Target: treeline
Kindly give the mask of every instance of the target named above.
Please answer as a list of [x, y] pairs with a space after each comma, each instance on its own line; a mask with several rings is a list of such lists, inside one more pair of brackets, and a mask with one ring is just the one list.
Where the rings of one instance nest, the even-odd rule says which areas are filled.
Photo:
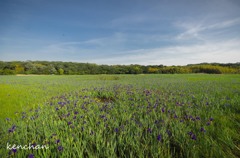
[[62, 62], [58, 61], [14, 61], [8, 62], [0, 61], [0, 75], [28, 74], [40, 74], [71, 75], [97, 74], [164, 74], [187, 73], [198, 73], [221, 74], [225, 73], [234, 74], [240, 74], [240, 63], [230, 63], [226, 64], [216, 63], [208, 63], [194, 64], [183, 66], [175, 66], [153, 65], [149, 65], [145, 66], [141, 65], [100, 65], [89, 63]]

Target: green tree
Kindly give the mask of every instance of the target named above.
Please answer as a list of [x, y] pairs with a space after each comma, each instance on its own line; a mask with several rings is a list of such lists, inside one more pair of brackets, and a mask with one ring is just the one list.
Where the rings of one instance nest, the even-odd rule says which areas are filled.
[[22, 65], [18, 64], [16, 64], [15, 69], [16, 74], [20, 74], [24, 73], [24, 67]]
[[64, 71], [61, 67], [58, 71], [59, 75], [63, 75], [64, 73]]

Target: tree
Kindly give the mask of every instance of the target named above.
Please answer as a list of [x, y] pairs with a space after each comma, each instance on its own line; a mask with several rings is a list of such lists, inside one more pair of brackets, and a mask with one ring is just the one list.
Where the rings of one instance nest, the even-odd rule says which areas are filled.
[[24, 67], [22, 65], [18, 64], [16, 64], [15, 69], [16, 74], [23, 74], [24, 72]]
[[158, 73], [159, 71], [159, 69], [154, 67], [149, 67], [148, 69], [148, 73]]
[[61, 67], [58, 71], [59, 75], [63, 75], [64, 73], [64, 71]]

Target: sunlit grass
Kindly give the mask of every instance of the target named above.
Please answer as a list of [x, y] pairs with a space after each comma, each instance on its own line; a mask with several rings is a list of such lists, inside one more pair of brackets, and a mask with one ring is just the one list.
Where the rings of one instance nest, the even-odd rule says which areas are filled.
[[[22, 77], [7, 76], [0, 80], [1, 90], [1, 109], [9, 109], [9, 113], [1, 112], [1, 143], [0, 156], [26, 157], [30, 154], [40, 157], [240, 157], [239, 147], [240, 141], [239, 137], [240, 123], [239, 119], [240, 91], [240, 80], [239, 75], [199, 75], [137, 75], [101, 76], [26, 76]], [[50, 149], [38, 150], [20, 150], [14, 151], [5, 149], [7, 144], [30, 144], [48, 145]], [[6, 116], [11, 120], [5, 120]], [[16, 119], [12, 121], [13, 115]], [[20, 113], [15, 114], [16, 110]]]

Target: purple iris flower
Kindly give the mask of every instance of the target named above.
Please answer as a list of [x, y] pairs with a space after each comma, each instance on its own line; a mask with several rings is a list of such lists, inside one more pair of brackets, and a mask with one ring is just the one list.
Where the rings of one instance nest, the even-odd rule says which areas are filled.
[[203, 127], [199, 130], [202, 132], [206, 132], [206, 131]]
[[157, 140], [160, 141], [162, 140], [162, 136], [160, 134], [157, 136]]
[[16, 125], [13, 125], [8, 131], [8, 133], [13, 133], [16, 129]]
[[59, 138], [57, 141], [56, 139], [56, 144], [60, 143], [60, 142]]
[[76, 111], [73, 113], [76, 115], [79, 113]]
[[147, 131], [150, 133], [152, 133], [152, 129], [150, 128], [149, 127]]
[[189, 135], [191, 136], [193, 133], [192, 132], [188, 132]]
[[200, 117], [198, 116], [197, 115], [196, 120], [200, 120]]
[[118, 133], [119, 131], [119, 129], [117, 128], [115, 128], [115, 132]]
[[17, 151], [17, 149], [12, 149], [11, 151], [15, 154]]
[[63, 151], [63, 147], [62, 146], [58, 146], [58, 151], [61, 151], [59, 152]]
[[161, 110], [163, 111], [161, 112], [165, 112], [164, 106]]
[[195, 134], [192, 132], [188, 132], [188, 133], [192, 140], [196, 140], [197, 139]]
[[194, 133], [191, 137], [191, 139], [196, 140], [197, 139], [195, 134]]

